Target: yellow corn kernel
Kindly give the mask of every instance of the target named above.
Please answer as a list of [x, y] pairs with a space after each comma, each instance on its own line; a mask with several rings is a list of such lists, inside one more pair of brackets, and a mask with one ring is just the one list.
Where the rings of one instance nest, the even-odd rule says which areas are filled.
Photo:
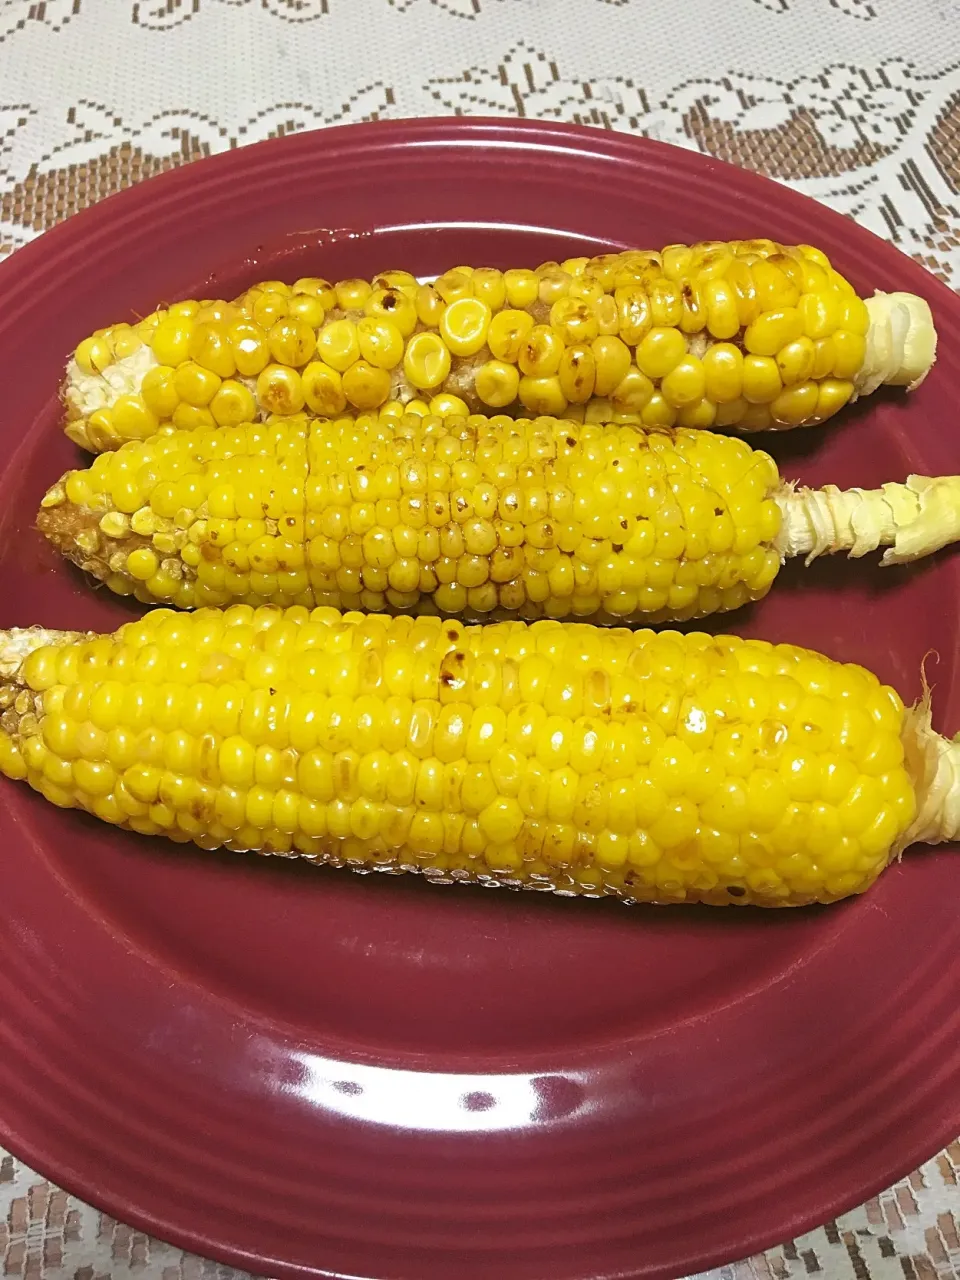
[[365, 280], [355, 278], [343, 281], [335, 285], [336, 305], [343, 310], [356, 310], [362, 308], [367, 300], [373, 292], [373, 286]]
[[253, 421], [256, 416], [257, 406], [253, 395], [247, 387], [230, 378], [221, 385], [209, 405], [210, 413], [218, 426], [234, 426]]
[[520, 350], [518, 358], [519, 368], [523, 374], [536, 379], [548, 377], [557, 373], [564, 348], [563, 338], [549, 325], [535, 325], [530, 330], [527, 337]]
[[490, 268], [479, 268], [473, 273], [472, 282], [473, 293], [475, 297], [482, 301], [490, 308], [491, 312], [497, 312], [503, 307], [507, 299], [506, 284], [502, 273], [498, 270]]
[[156, 555], [150, 548], [142, 547], [130, 553], [126, 558], [126, 568], [130, 575], [139, 581], [146, 581], [156, 573], [159, 563]]
[[486, 405], [492, 408], [499, 408], [508, 406], [516, 400], [519, 390], [520, 376], [516, 366], [499, 359], [486, 362], [478, 369], [475, 380], [475, 389], [480, 400]]
[[414, 301], [417, 318], [420, 323], [430, 328], [436, 328], [446, 304], [441, 296], [432, 285], [423, 285], [418, 287]]
[[373, 282], [374, 288], [388, 288], [397, 289], [401, 291], [415, 290], [418, 286], [416, 277], [412, 273], [397, 269], [393, 269], [379, 274]]
[[636, 347], [649, 331], [653, 323], [650, 300], [645, 290], [630, 286], [621, 286], [616, 289], [614, 297], [617, 309], [619, 337], [629, 346]]
[[450, 393], [444, 392], [432, 397], [428, 407], [429, 413], [440, 417], [461, 416], [468, 416], [470, 411], [466, 403], [460, 398]]
[[195, 407], [201, 408], [209, 405], [219, 389], [222, 381], [217, 374], [191, 361], [181, 363], [175, 372], [173, 382], [179, 400]]
[[454, 269], [443, 273], [434, 283], [435, 288], [448, 306], [458, 299], [472, 297], [472, 287], [471, 276], [465, 270]]
[[102, 336], [94, 335], [80, 343], [74, 352], [74, 358], [83, 372], [90, 375], [102, 372], [114, 362], [114, 356], [109, 344]]
[[174, 382], [175, 370], [168, 366], [160, 365], [151, 369], [145, 374], [141, 387], [141, 395], [145, 404], [159, 421], [168, 420], [180, 401]]
[[580, 298], [566, 296], [553, 303], [550, 312], [550, 325], [560, 336], [565, 345], [590, 343], [598, 336], [599, 330], [594, 309]]
[[534, 415], [561, 415], [568, 405], [558, 376], [547, 377], [524, 377], [520, 379], [518, 397], [524, 408]]
[[189, 358], [204, 368], [210, 370], [223, 378], [231, 378], [236, 371], [236, 361], [232, 345], [224, 324], [217, 322], [196, 323], [193, 328], [188, 349]]
[[374, 409], [385, 402], [389, 395], [391, 383], [389, 371], [360, 360], [349, 367], [342, 376], [342, 389], [348, 403], [362, 410]]
[[320, 361], [314, 361], [307, 365], [301, 376], [301, 385], [306, 406], [313, 412], [321, 416], [332, 416], [343, 412], [347, 404], [341, 374], [336, 370]]
[[153, 353], [161, 365], [176, 367], [188, 359], [193, 327], [189, 319], [171, 316], [168, 312], [168, 317], [160, 322], [153, 334], [150, 344]]
[[756, 355], [746, 355], [743, 364], [743, 397], [752, 404], [767, 404], [779, 395], [783, 387], [777, 363], [772, 357]]
[[861, 334], [845, 329], [841, 329], [833, 334], [834, 355], [833, 376], [840, 379], [852, 379], [862, 368], [866, 352], [866, 338]]
[[341, 319], [327, 323], [321, 330], [317, 337], [317, 354], [321, 362], [342, 373], [361, 356], [357, 326], [352, 320]]
[[680, 281], [689, 274], [694, 258], [694, 247], [683, 245], [670, 245], [663, 249], [661, 256], [663, 273], [667, 278], [673, 281]]
[[533, 317], [523, 310], [506, 309], [493, 316], [488, 330], [487, 341], [492, 354], [497, 360], [515, 364], [534, 327]]
[[732, 338], [738, 333], [741, 323], [736, 291], [728, 279], [719, 277], [708, 279], [701, 284], [702, 305], [705, 309], [706, 327], [713, 338], [722, 341]]
[[290, 317], [276, 321], [267, 334], [267, 343], [272, 359], [279, 364], [300, 368], [308, 362], [316, 351], [317, 339], [314, 330], [303, 321]]
[[676, 367], [686, 354], [686, 342], [684, 336], [678, 329], [670, 327], [652, 327], [637, 348], [636, 359], [637, 366], [643, 374], [652, 379], [661, 379]]
[[585, 404], [593, 395], [596, 379], [596, 359], [591, 348], [583, 344], [575, 344], [567, 347], [563, 352], [558, 370], [558, 378], [561, 390], [566, 402], [574, 404]]
[[237, 373], [245, 377], [256, 377], [270, 361], [269, 347], [263, 329], [253, 321], [240, 320], [231, 325], [228, 330], [228, 336], [233, 352]]
[[[654, 392], [644, 406], [641, 412], [641, 420], [644, 426], [658, 428], [664, 427], [669, 428], [675, 425], [677, 417], [677, 411], [665, 398], [660, 392]], [[658, 603], [657, 608], [663, 607]]]
[[537, 270], [538, 282], [538, 298], [541, 303], [550, 306], [559, 299], [568, 295], [573, 278], [555, 262], [543, 263]]
[[717, 404], [735, 401], [742, 395], [744, 358], [739, 348], [729, 343], [718, 343], [705, 352], [702, 361], [708, 398]]
[[431, 332], [421, 332], [413, 336], [407, 343], [403, 361], [403, 367], [406, 378], [415, 387], [421, 390], [429, 390], [440, 385], [450, 372], [451, 362], [450, 352], [439, 335]]
[[206, 408], [199, 408], [186, 403], [179, 403], [174, 411], [171, 420], [174, 426], [179, 429], [191, 431], [216, 425], [211, 412]]
[[702, 398], [706, 390], [706, 375], [703, 364], [697, 357], [688, 355], [682, 358], [661, 381], [661, 394], [672, 405], [677, 408], [694, 404]]
[[504, 283], [508, 302], [510, 308], [522, 309], [531, 305], [539, 298], [539, 279], [535, 272], [523, 269], [510, 269], [504, 273]]
[[802, 336], [777, 350], [776, 356], [778, 368], [784, 386], [792, 386], [809, 378], [813, 372], [816, 356], [816, 348], [814, 343], [808, 336]]
[[652, 280], [648, 290], [651, 317], [654, 328], [672, 328], [680, 325], [683, 314], [682, 289], [678, 283], [664, 278]]
[[439, 333], [452, 355], [464, 357], [473, 355], [485, 344], [492, 317], [491, 309], [486, 303], [475, 297], [465, 297], [450, 303], [445, 309], [439, 321]]
[[614, 409], [622, 412], [633, 413], [641, 412], [649, 403], [655, 392], [654, 383], [636, 367], [631, 367], [611, 394], [611, 402]]
[[370, 364], [381, 369], [393, 369], [402, 361], [404, 347], [404, 340], [401, 331], [393, 322], [368, 316], [358, 322], [356, 329], [361, 357]]
[[297, 413], [304, 407], [304, 396], [300, 377], [296, 370], [281, 365], [273, 364], [266, 367], [257, 378], [256, 387], [256, 398], [260, 407], [269, 413], [284, 415]]
[[869, 326], [869, 313], [864, 301], [851, 292], [844, 292], [844, 308], [840, 326], [843, 330], [863, 336], [867, 333]]
[[269, 286], [265, 286], [251, 292], [250, 296], [252, 301], [249, 311], [251, 318], [265, 331], [269, 330], [277, 321], [286, 317], [288, 313], [287, 294]]
[[112, 411], [112, 427], [124, 440], [135, 439], [144, 439], [154, 434], [159, 424], [158, 417], [147, 405], [142, 397], [131, 395], [122, 395], [115, 401]]
[[601, 335], [594, 339], [591, 346], [595, 362], [595, 379], [594, 394], [598, 397], [608, 397], [623, 380], [631, 366], [631, 353], [625, 342], [615, 335]]
[[764, 312], [746, 328], [743, 341], [746, 351], [752, 354], [763, 356], [774, 356], [784, 347], [800, 338], [803, 333], [803, 320], [799, 311], [794, 307], [786, 307], [780, 310]]
[[816, 415], [817, 421], [824, 421], [831, 417], [849, 402], [854, 390], [853, 382], [831, 378], [821, 381], [818, 385], [818, 397]]
[[801, 296], [797, 305], [803, 322], [803, 332], [814, 341], [831, 336], [840, 326], [844, 313], [843, 296], [832, 290], [828, 290], [814, 294], [805, 293]]
[[789, 387], [781, 392], [769, 405], [770, 411], [774, 421], [782, 425], [797, 426], [812, 420], [818, 415], [819, 393], [818, 383], [807, 381]]
[[288, 314], [291, 318], [302, 322], [315, 331], [322, 325], [326, 312], [323, 302], [319, 296], [304, 293], [287, 299]]
[[679, 410], [676, 421], [678, 425], [685, 428], [708, 429], [716, 424], [718, 406], [706, 397], [686, 405]]
[[751, 272], [761, 312], [778, 310], [796, 306], [799, 296], [799, 291], [780, 267], [765, 258], [761, 258], [751, 264]]
[[829, 337], [814, 341], [814, 359], [811, 376], [818, 381], [831, 374], [835, 358], [835, 349], [833, 337]]
[[398, 288], [375, 289], [364, 302], [365, 317], [388, 322], [398, 331], [403, 339], [409, 337], [416, 327], [418, 317], [415, 303]]

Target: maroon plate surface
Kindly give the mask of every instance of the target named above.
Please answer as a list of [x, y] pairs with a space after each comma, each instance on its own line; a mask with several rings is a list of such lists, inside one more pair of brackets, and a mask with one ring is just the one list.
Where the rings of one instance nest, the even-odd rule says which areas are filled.
[[[39, 1170], [116, 1215], [177, 1243], [268, 1275], [374, 1277], [378, 1280], [577, 1280], [685, 1274], [780, 1241], [862, 1201], [928, 1157], [960, 1131], [960, 869], [949, 852], [911, 854], [864, 899], [829, 909], [780, 914], [574, 902], [314, 869], [302, 864], [206, 854], [115, 832], [5, 782], [0, 787], [0, 1138]], [[846, 220], [762, 179], [660, 144], [546, 124], [431, 121], [325, 130], [233, 152], [130, 189], [21, 250], [0, 271], [0, 374], [4, 465], [0, 477], [0, 625], [113, 626], [129, 614], [122, 603], [89, 591], [31, 530], [41, 492], [77, 455], [59, 431], [56, 391], [67, 352], [92, 329], [201, 287], [229, 296], [260, 276], [369, 274], [396, 265], [426, 274], [462, 262], [509, 266], [614, 246], [758, 235], [821, 244], [861, 290], [911, 288], [932, 301], [942, 341], [936, 371], [913, 397], [878, 394], [833, 425], [768, 441], [788, 476], [868, 486], [908, 473], [959, 472], [960, 303], [916, 265]], [[866, 664], [912, 699], [923, 654], [937, 649], [935, 722], [946, 732], [960, 728], [957, 660], [960, 558], [946, 554], [912, 571], [845, 562], [788, 568], [763, 605], [721, 621], [718, 628], [795, 641]]]

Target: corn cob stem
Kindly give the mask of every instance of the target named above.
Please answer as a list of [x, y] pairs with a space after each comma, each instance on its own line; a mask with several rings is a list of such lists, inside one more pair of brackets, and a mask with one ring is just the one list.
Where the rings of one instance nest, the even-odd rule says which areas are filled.
[[783, 523], [776, 543], [784, 559], [803, 555], [807, 565], [820, 555], [844, 552], [856, 559], [883, 546], [888, 547], [881, 559], [881, 565], [904, 564], [928, 555], [960, 539], [960, 476], [936, 477], [909, 476], [906, 483], [888, 483], [875, 490], [852, 489], [842, 490], [830, 484], [819, 489], [784, 485], [775, 496], [783, 514]]
[[865, 358], [861, 369], [854, 379], [857, 395], [871, 394], [881, 385], [906, 386], [909, 391], [916, 389], [930, 372], [936, 357], [936, 335], [928, 305], [915, 295], [903, 292], [887, 293], [878, 292], [866, 301], [869, 323]]
[[800, 648], [732, 637], [512, 623], [468, 628], [446, 621], [238, 606], [183, 615], [157, 609], [108, 637], [35, 629], [0, 632], [0, 773], [27, 782], [60, 807], [84, 809], [114, 825], [214, 848], [293, 855], [362, 871], [418, 871], [441, 883], [460, 880], [636, 901], [784, 906], [835, 900], [867, 889], [910, 842], [953, 839], [960, 817], [958, 749], [932, 731], [928, 701], [907, 713], [896, 694], [867, 671]]
[[388, 271], [372, 280], [263, 282], [233, 301], [186, 301], [156, 312], [136, 325], [115, 324], [82, 341], [69, 364], [64, 390], [67, 434], [83, 447], [99, 452], [168, 427], [227, 426], [305, 410], [323, 417], [392, 405], [432, 413], [552, 414], [589, 421], [630, 420], [647, 426], [732, 427], [747, 432], [824, 423], [849, 402], [885, 383], [915, 387], [935, 358], [936, 334], [926, 301], [908, 293], [879, 294], [865, 303], [816, 248], [752, 240], [669, 247], [661, 253], [633, 251], [543, 264], [535, 270], [453, 269], [428, 284], [403, 271]]

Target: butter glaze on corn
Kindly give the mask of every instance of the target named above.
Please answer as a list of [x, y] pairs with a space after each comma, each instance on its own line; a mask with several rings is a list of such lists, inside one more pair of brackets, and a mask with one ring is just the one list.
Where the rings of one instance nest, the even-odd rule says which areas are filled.
[[319, 278], [259, 283], [233, 302], [188, 300], [155, 312], [136, 325], [111, 325], [81, 342], [67, 370], [67, 433], [85, 448], [104, 450], [170, 425], [187, 430], [303, 411], [324, 417], [400, 404], [422, 413], [488, 412], [636, 421], [648, 426], [735, 427], [747, 431], [820, 423], [883, 382], [915, 385], [934, 360], [936, 338], [928, 305], [912, 294], [880, 294], [865, 303], [819, 250], [809, 246], [787, 247], [761, 239], [668, 247], [661, 253], [633, 251], [542, 264], [536, 271], [457, 267], [425, 285], [404, 270], [332, 284]]
[[830, 901], [864, 891], [912, 839], [941, 840], [957, 835], [957, 747], [932, 732], [927, 704], [912, 713], [868, 671], [794, 646], [728, 637], [518, 622], [467, 628], [451, 621], [242, 606], [183, 615], [157, 609], [108, 637], [36, 629], [0, 633], [0, 772], [27, 782], [55, 805], [85, 809], [109, 823], [202, 846], [296, 855], [361, 871], [418, 871], [439, 882], [461, 880], [643, 901], [781, 906]]
[[766, 594], [785, 556], [848, 549], [853, 556], [890, 542], [885, 560], [911, 560], [960, 536], [960, 479], [915, 479], [875, 491], [799, 490], [783, 485], [771, 458], [737, 438], [691, 430], [573, 423], [551, 419], [396, 417], [386, 414], [311, 422], [299, 417], [243, 427], [178, 431], [125, 445], [58, 483], [46, 496], [37, 525], [70, 558], [119, 593], [187, 608], [239, 601], [372, 610], [430, 610], [470, 617], [590, 617], [598, 621], [681, 620], [739, 607]]

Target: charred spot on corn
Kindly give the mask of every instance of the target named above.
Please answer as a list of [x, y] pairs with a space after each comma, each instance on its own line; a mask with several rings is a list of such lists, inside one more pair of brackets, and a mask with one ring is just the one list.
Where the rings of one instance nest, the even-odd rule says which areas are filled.
[[884, 383], [915, 386], [935, 361], [936, 335], [927, 303], [911, 294], [880, 294], [864, 302], [821, 252], [809, 246], [785, 247], [767, 239], [667, 247], [662, 253], [635, 251], [545, 263], [534, 270], [455, 269], [422, 285], [406, 272], [387, 272], [374, 280], [263, 282], [233, 301], [187, 301], [154, 313], [136, 325], [118, 324], [98, 331], [79, 345], [68, 367], [64, 392], [68, 435], [96, 452], [173, 427], [229, 426], [303, 411], [325, 416], [384, 408], [444, 414], [501, 411], [705, 428], [780, 429], [826, 421], [850, 401]]

